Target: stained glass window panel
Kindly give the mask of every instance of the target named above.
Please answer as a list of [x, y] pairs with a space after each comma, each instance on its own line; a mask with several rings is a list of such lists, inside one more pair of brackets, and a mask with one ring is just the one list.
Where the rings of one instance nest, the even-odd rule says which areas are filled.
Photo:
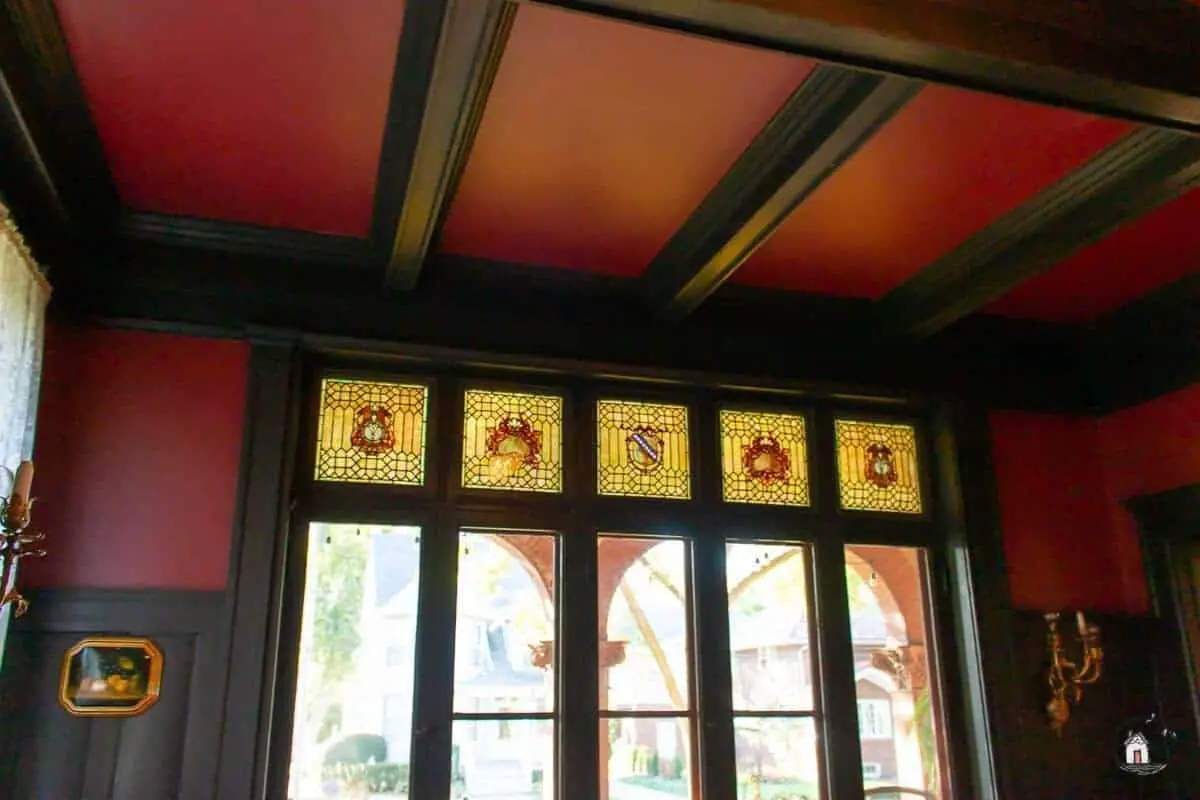
[[923, 512], [919, 480], [916, 430], [912, 425], [846, 420], [836, 420], [835, 427], [841, 504], [843, 509], [918, 514]]
[[426, 430], [429, 389], [425, 385], [361, 381], [327, 378], [322, 381], [315, 469], [315, 480], [419, 486], [424, 484]]
[[563, 398], [555, 395], [475, 390], [467, 390], [464, 397], [462, 484], [467, 488], [498, 489], [557, 493], [563, 490]]
[[600, 495], [689, 499], [691, 495], [691, 478], [689, 462], [688, 411], [686, 406], [615, 400], [600, 400], [597, 404], [597, 484]]
[[805, 419], [801, 415], [722, 409], [719, 414], [722, 460], [723, 499], [728, 502], [753, 503], [796, 506], [810, 505], [810, 491], [808, 482]]

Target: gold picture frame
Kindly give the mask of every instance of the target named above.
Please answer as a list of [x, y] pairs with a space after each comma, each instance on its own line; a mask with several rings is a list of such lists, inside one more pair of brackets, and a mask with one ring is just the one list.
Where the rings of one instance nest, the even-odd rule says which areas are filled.
[[142, 714], [159, 699], [163, 664], [163, 653], [150, 639], [136, 637], [89, 637], [77, 642], [64, 654], [59, 687], [59, 702], [69, 714], [85, 717], [126, 717]]

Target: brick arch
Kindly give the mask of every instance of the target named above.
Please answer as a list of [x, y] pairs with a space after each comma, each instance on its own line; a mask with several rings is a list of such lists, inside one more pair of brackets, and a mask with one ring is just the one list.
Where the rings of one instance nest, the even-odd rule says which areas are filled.
[[553, 563], [554, 559], [554, 548], [552, 538], [544, 535], [498, 532], [480, 532], [515, 557], [540, 591], [544, 602], [552, 609], [555, 588]]
[[613, 599], [626, 571], [642, 556], [655, 546], [667, 540], [659, 539], [641, 539], [612, 537], [601, 539], [598, 551], [598, 623], [601, 636], [606, 638], [608, 619]]
[[852, 545], [846, 548], [846, 564], [868, 583], [873, 571], [876, 579], [873, 590], [883, 612], [888, 634], [902, 644], [925, 644], [925, 606], [920, 579], [917, 548]]

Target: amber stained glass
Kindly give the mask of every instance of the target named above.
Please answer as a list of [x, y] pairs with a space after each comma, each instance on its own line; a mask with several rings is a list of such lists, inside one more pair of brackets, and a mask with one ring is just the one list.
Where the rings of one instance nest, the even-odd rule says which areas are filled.
[[600, 495], [686, 499], [691, 497], [688, 430], [688, 410], [686, 406], [615, 400], [600, 400], [597, 404], [597, 487]]
[[810, 505], [810, 492], [808, 480], [805, 419], [802, 415], [723, 409], [719, 414], [721, 446], [723, 499], [728, 502], [799, 506]]
[[555, 395], [474, 390], [467, 390], [464, 396], [462, 483], [465, 488], [476, 488], [561, 493], [563, 484], [563, 398]]
[[912, 425], [846, 420], [836, 420], [835, 427], [841, 505], [844, 509], [918, 514], [923, 511], [920, 491], [916, 431]]
[[428, 387], [424, 385], [361, 381], [327, 378], [322, 381], [315, 469], [315, 480], [417, 486], [424, 485]]

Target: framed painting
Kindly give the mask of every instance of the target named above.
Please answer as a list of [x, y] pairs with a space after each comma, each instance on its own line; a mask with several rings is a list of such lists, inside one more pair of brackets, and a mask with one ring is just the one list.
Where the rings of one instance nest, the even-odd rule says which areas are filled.
[[94, 637], [81, 640], [64, 654], [59, 690], [59, 701], [66, 711], [77, 716], [134, 716], [142, 713], [155, 703], [159, 696], [163, 665], [162, 653], [153, 642], [145, 638], [119, 637]]

